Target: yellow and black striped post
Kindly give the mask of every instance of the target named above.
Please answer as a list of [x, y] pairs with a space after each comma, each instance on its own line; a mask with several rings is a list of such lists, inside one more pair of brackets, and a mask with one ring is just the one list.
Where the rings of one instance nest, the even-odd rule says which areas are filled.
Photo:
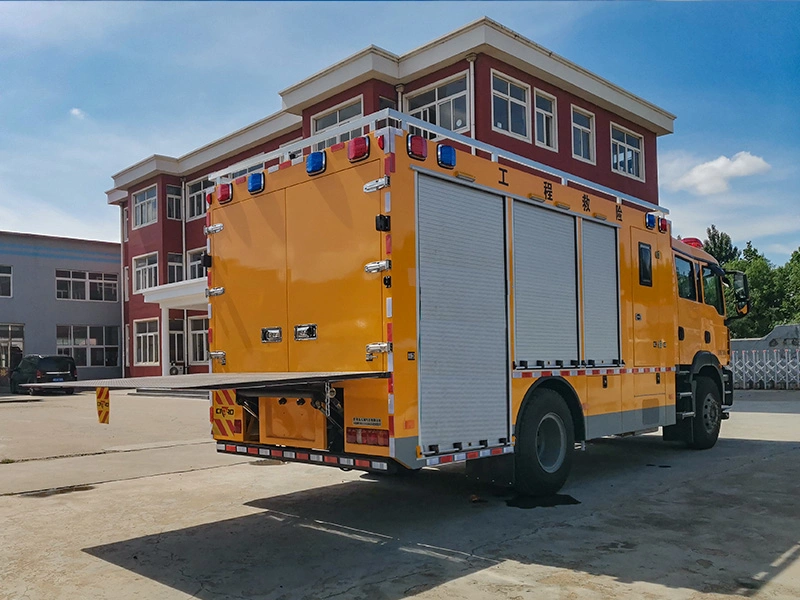
[[109, 424], [110, 402], [110, 392], [108, 387], [98, 387], [96, 390], [96, 396], [98, 419], [100, 424]]

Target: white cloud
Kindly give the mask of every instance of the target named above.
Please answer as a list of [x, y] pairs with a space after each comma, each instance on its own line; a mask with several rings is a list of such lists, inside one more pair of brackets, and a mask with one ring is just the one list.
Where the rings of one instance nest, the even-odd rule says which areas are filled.
[[84, 120], [87, 116], [85, 112], [79, 108], [75, 107], [70, 110], [70, 115], [80, 120]]
[[666, 159], [661, 166], [662, 184], [674, 191], [686, 190], [696, 195], [709, 195], [718, 194], [730, 190], [730, 179], [750, 176], [764, 173], [770, 170], [771, 166], [762, 158], [745, 151], [736, 154], [731, 158], [721, 156], [713, 160], [689, 167], [690, 159], [688, 155], [681, 153], [677, 153]]

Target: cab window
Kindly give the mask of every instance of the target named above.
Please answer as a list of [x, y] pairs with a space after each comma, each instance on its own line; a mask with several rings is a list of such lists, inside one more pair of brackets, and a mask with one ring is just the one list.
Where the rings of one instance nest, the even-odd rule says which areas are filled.
[[705, 304], [714, 306], [720, 315], [724, 315], [724, 298], [721, 290], [719, 277], [713, 273], [711, 269], [707, 267], [702, 267], [703, 289], [703, 295]]
[[652, 287], [652, 264], [651, 245], [644, 243], [639, 243], [639, 281], [640, 285], [645, 286]]
[[676, 256], [675, 263], [679, 297], [691, 300], [697, 300], [695, 280], [694, 265], [692, 262]]

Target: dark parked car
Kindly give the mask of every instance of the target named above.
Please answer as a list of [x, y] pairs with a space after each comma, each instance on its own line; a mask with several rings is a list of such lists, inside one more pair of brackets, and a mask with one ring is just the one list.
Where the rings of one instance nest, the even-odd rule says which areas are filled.
[[[26, 355], [10, 375], [10, 389], [12, 393], [34, 393], [35, 388], [21, 388], [20, 385], [25, 384], [64, 382], [77, 380], [77, 369], [73, 358], [69, 356], [59, 355], [44, 356], [40, 355]], [[74, 393], [74, 388], [48, 388], [49, 390], [60, 389], [68, 394]]]

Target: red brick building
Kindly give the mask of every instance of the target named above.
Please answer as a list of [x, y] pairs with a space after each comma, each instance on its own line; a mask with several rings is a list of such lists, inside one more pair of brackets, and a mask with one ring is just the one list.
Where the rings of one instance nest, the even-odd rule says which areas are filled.
[[[255, 156], [325, 131], [388, 107], [514, 153], [581, 179], [596, 189], [606, 188], [656, 205], [658, 201], [656, 138], [672, 132], [674, 116], [485, 17], [399, 57], [374, 45], [280, 92], [284, 110], [178, 158], [154, 155], [114, 175], [114, 188], [107, 193], [109, 203], [121, 206], [124, 276], [124, 374], [136, 376], [182, 371], [207, 371], [205, 273], [199, 260], [206, 243], [203, 231], [205, 210], [204, 190], [212, 185], [207, 176]], [[319, 143], [326, 147], [361, 134], [358, 128]], [[278, 159], [250, 170], [272, 166]]]

